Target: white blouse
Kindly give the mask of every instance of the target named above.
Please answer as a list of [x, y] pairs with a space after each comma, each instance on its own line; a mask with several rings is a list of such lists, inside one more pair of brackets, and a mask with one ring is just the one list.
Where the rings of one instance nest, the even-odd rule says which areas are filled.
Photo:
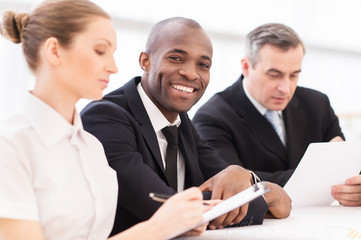
[[74, 117], [74, 125], [70, 124], [52, 108], [30, 93], [28, 93], [25, 102], [22, 113], [0, 123], [0, 218], [6, 218], [22, 220], [31, 220], [40, 221], [46, 240], [67, 239], [106, 239], [111, 231], [115, 216], [118, 188], [116, 174], [108, 165], [102, 145], [95, 137], [83, 130], [81, 120], [77, 112]]

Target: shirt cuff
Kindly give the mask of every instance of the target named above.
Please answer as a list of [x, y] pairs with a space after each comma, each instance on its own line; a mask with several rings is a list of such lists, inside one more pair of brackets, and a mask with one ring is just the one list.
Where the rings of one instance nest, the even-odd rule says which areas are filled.
[[252, 177], [253, 184], [263, 181], [252, 171], [248, 171], [251, 173]]

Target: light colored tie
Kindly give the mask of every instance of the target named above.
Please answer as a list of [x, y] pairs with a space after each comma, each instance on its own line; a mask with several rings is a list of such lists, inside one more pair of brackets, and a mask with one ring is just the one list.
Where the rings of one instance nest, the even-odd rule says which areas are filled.
[[284, 146], [286, 146], [285, 136], [283, 122], [280, 115], [275, 111], [267, 110], [265, 114], [264, 115], [267, 119], [272, 125], [279, 137]]

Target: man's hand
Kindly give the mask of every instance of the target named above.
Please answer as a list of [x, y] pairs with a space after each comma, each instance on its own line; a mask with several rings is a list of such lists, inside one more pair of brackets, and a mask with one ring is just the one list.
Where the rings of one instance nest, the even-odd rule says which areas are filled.
[[331, 191], [332, 196], [339, 202], [343, 205], [346, 206], [361, 206], [361, 175], [359, 175], [354, 177], [347, 179], [345, 184], [332, 186]]
[[[212, 191], [212, 199], [220, 199], [224, 200], [242, 191], [251, 186], [251, 180], [252, 176], [249, 171], [239, 166], [231, 165], [208, 180], [199, 187], [203, 191]], [[221, 216], [212, 221], [209, 225], [210, 229], [222, 228], [226, 226], [240, 222], [245, 216], [247, 212], [248, 208], [248, 203], [239, 208], [235, 209], [227, 214]]]
[[[345, 206], [361, 206], [361, 175], [360, 175], [353, 177], [346, 180], [345, 184], [337, 185], [332, 186], [331, 191], [332, 196], [340, 203]], [[336, 142], [343, 141], [342, 137], [337, 136], [330, 140], [330, 142]]]
[[292, 202], [291, 198], [288, 195], [285, 190], [278, 185], [270, 182], [266, 182], [266, 184], [270, 190], [269, 192], [264, 195], [264, 196], [269, 208], [269, 210], [266, 215], [266, 217], [271, 218], [285, 218], [289, 216], [292, 208], [291, 202]]

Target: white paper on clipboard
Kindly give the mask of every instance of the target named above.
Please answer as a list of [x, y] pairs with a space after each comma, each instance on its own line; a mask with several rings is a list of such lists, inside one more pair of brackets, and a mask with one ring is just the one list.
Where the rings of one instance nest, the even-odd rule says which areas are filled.
[[204, 213], [203, 216], [204, 220], [199, 224], [188, 229], [182, 232], [175, 234], [173, 237], [177, 236], [183, 233], [195, 228], [208, 222], [220, 216], [229, 212], [230, 211], [243, 205], [268, 192], [270, 190], [269, 189], [264, 182], [259, 182], [239, 193], [223, 201], [215, 206], [210, 210]]
[[207, 212], [203, 213], [204, 221], [201, 223], [203, 224], [212, 220], [228, 212], [249, 202], [261, 195], [269, 191], [265, 183], [261, 182], [258, 183], [239, 193], [223, 201], [215, 206], [210, 210]]

